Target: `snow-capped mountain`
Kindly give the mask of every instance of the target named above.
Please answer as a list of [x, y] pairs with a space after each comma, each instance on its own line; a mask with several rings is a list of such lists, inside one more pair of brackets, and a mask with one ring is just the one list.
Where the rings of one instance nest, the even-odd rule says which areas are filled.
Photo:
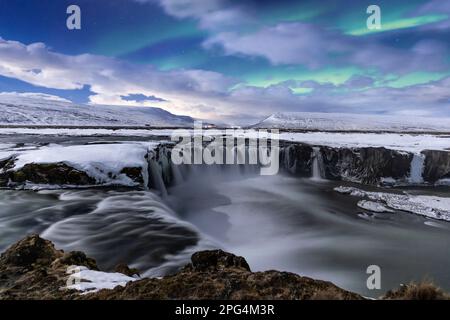
[[251, 127], [258, 128], [271, 128], [290, 129], [307, 130], [330, 131], [364, 131], [397, 132], [450, 132], [450, 118], [431, 118], [427, 117], [371, 115], [353, 114], [326, 113], [291, 112], [289, 113], [276, 113]]
[[0, 93], [0, 125], [46, 125], [69, 126], [146, 126], [169, 127], [184, 127], [191, 126], [194, 120], [188, 116], [179, 116], [171, 113], [160, 108], [148, 107], [111, 106], [74, 104], [68, 100], [55, 96], [43, 94], [34, 94]]

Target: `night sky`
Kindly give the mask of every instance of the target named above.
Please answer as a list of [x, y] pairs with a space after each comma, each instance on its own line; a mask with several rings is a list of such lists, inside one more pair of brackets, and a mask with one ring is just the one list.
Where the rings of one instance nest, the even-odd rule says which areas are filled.
[[[161, 107], [171, 112], [206, 119], [236, 122], [254, 121], [275, 112], [297, 111], [366, 113], [427, 116], [450, 116], [450, 0], [323, 1], [131, 0], [0, 0], [0, 92], [35, 92], [58, 96], [77, 103], [150, 106]], [[76, 3], [81, 9], [81, 30], [68, 30], [66, 26], [66, 7]], [[381, 9], [381, 30], [370, 30], [366, 27], [367, 7], [376, 3]]]

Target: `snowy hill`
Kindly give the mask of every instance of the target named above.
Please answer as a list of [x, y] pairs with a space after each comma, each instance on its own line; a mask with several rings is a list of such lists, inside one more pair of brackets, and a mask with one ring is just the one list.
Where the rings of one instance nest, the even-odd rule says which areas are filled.
[[308, 130], [331, 131], [378, 131], [401, 132], [450, 132], [450, 118], [433, 118], [423, 117], [401, 116], [368, 115], [354, 114], [323, 113], [291, 112], [293, 113], [276, 113], [253, 126], [255, 128], [270, 128], [291, 129]]
[[171, 127], [182, 127], [191, 126], [193, 122], [193, 118], [186, 116], [178, 116], [159, 108], [149, 107], [138, 107], [91, 105], [87, 105], [75, 104], [65, 99], [54, 96], [42, 94], [32, 94], [0, 93], [0, 125], [47, 125], [70, 126], [146, 126]]

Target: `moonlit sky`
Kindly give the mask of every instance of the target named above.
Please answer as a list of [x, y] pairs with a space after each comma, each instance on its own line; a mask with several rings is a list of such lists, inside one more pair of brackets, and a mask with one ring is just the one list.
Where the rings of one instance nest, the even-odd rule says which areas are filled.
[[[160, 107], [172, 112], [204, 119], [232, 122], [252, 122], [276, 112], [295, 111], [334, 112], [429, 116], [450, 116], [450, 0], [418, 0], [352, 1], [325, 0], [319, 1], [211, 0], [0, 0], [0, 92], [30, 92], [50, 94], [79, 103]], [[66, 26], [66, 7], [76, 3], [81, 9], [82, 30], [68, 30]], [[367, 8], [372, 3], [381, 7], [382, 30], [370, 30], [366, 28]]]

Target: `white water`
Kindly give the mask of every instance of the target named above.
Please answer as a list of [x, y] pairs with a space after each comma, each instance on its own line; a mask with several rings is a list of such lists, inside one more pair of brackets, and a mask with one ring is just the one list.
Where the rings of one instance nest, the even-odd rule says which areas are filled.
[[420, 184], [424, 182], [422, 176], [424, 168], [425, 157], [423, 154], [419, 153], [415, 153], [411, 162], [411, 164], [409, 182], [415, 184]]
[[322, 180], [323, 176], [322, 174], [323, 170], [323, 165], [322, 158], [319, 147], [313, 147], [313, 155], [312, 174], [312, 179], [315, 180]]

